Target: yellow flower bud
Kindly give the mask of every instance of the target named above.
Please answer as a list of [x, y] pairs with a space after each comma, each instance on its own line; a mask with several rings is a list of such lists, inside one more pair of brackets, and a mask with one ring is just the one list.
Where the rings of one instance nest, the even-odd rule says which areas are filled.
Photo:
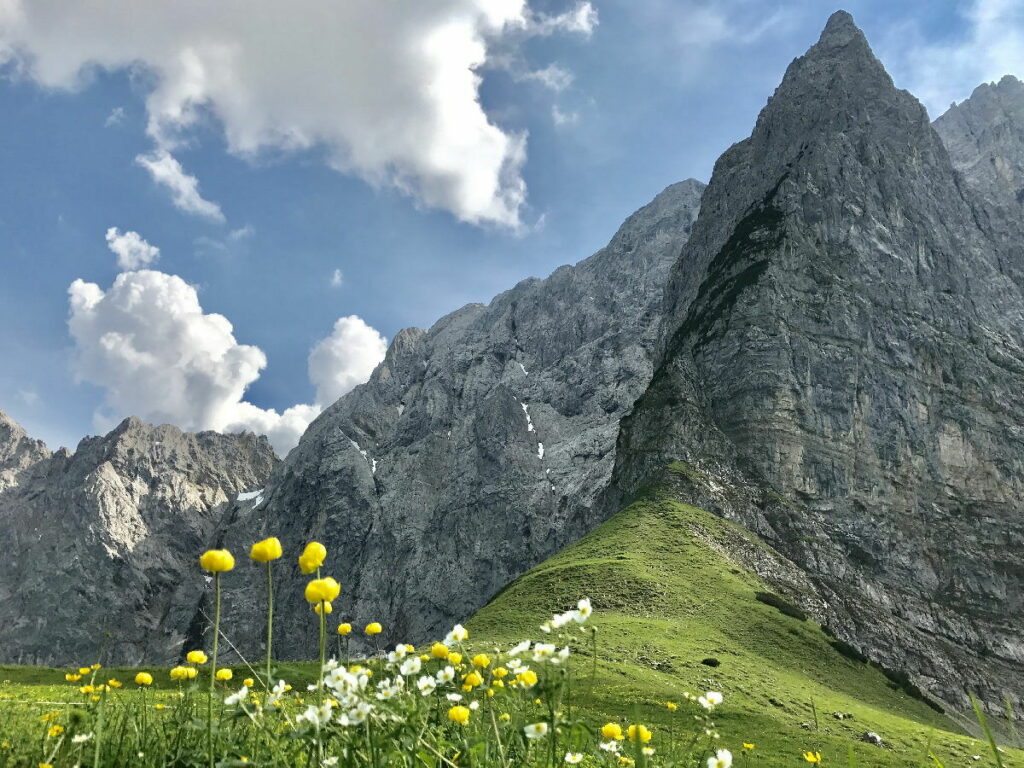
[[112, 688], [118, 688], [122, 686], [121, 682], [115, 679], [109, 679], [108, 682], [108, 686]]
[[233, 678], [233, 673], [231, 669], [227, 668], [222, 668], [217, 671], [215, 676], [217, 680], [222, 681], [229, 681]]
[[198, 674], [198, 670], [193, 667], [186, 667], [185, 670], [186, 677], [189, 679], [194, 679]]
[[338, 625], [337, 631], [339, 635], [344, 636], [349, 635], [352, 631], [352, 625], [346, 622]]
[[670, 702], [666, 702], [666, 708], [670, 711], [675, 711], [679, 708], [678, 707], [674, 702], [668, 701]]
[[243, 681], [243, 685], [246, 687], [251, 688], [255, 685], [255, 682], [253, 678], [245, 678]]
[[322, 612], [326, 614], [332, 613], [333, 609], [331, 602], [325, 602], [321, 603], [314, 604], [314, 610], [318, 615]]
[[443, 659], [447, 659], [449, 652], [449, 650], [447, 646], [440, 642], [435, 642], [431, 647], [431, 656], [434, 658]]
[[651, 731], [643, 725], [630, 725], [627, 731], [628, 737], [630, 742], [637, 742], [646, 743], [650, 741], [653, 735]]
[[221, 549], [219, 550], [209, 550], [200, 557], [200, 564], [203, 569], [212, 573], [226, 572], [232, 570], [235, 564], [233, 556], [228, 550]]
[[448, 714], [448, 718], [452, 721], [464, 726], [467, 725], [470, 718], [470, 711], [468, 707], [457, 705], [449, 709]]
[[87, 667], [80, 667], [78, 671], [79, 675], [84, 675], [89, 674], [91, 668]]
[[601, 734], [606, 739], [619, 741], [623, 739], [623, 732], [621, 726], [617, 723], [610, 722], [601, 727]]
[[208, 659], [206, 654], [201, 650], [195, 650], [188, 652], [186, 657], [187, 661], [192, 664], [205, 664]]
[[373, 636], [379, 634], [383, 631], [382, 625], [378, 622], [372, 622], [365, 627], [364, 632], [367, 636]]
[[499, 716], [499, 720], [506, 722], [510, 721], [511, 717], [512, 716], [508, 713], [503, 713]]
[[271, 537], [253, 544], [250, 551], [250, 558], [257, 562], [266, 563], [279, 558], [284, 554], [280, 540], [275, 537]]
[[305, 589], [305, 598], [309, 603], [330, 602], [339, 596], [341, 590], [341, 586], [337, 581], [330, 577], [310, 580]]
[[95, 663], [91, 665], [90, 669], [94, 671], [99, 669], [103, 666], [99, 663]]
[[143, 686], [147, 686], [153, 684], [153, 678], [151, 674], [146, 672], [140, 672], [134, 677], [134, 682], [138, 685]]
[[299, 558], [299, 563], [300, 569], [303, 574], [309, 574], [313, 573], [322, 566], [326, 558], [327, 552], [325, 546], [318, 542], [311, 542], [307, 544]]

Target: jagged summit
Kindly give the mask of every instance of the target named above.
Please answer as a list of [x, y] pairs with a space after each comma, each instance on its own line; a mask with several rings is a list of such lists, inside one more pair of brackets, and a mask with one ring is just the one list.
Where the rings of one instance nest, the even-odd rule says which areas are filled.
[[819, 38], [816, 49], [840, 48], [854, 42], [862, 43], [867, 47], [867, 41], [863, 33], [856, 24], [852, 15], [844, 10], [838, 10], [830, 16]]

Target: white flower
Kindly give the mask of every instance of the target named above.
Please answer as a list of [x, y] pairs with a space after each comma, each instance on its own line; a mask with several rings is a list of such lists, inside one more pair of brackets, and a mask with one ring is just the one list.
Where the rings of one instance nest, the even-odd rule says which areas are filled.
[[541, 631], [549, 634], [552, 630], [551, 622], [547, 622], [539, 626]]
[[473, 700], [469, 705], [469, 709], [474, 711], [478, 709], [480, 705], [479, 701]]
[[608, 752], [617, 753], [619, 749], [619, 743], [616, 741], [607, 741], [600, 744], [601, 749]]
[[567, 752], [564, 757], [564, 761], [569, 764], [577, 764], [581, 762], [583, 758], [583, 753], [575, 753]]
[[524, 726], [524, 732], [527, 738], [532, 739], [537, 739], [542, 738], [547, 735], [549, 726], [544, 721]]
[[646, 756], [651, 756], [655, 753], [655, 749], [651, 747], [642, 747], [641, 752]]
[[697, 699], [698, 703], [704, 708], [708, 710], [712, 709], [723, 701], [723, 695], [719, 692], [709, 691]]
[[322, 761], [322, 766], [325, 768], [333, 768], [338, 762], [339, 758], [335, 755], [334, 757], [326, 758]]
[[573, 619], [579, 623], [584, 623], [591, 616], [593, 611], [591, 602], [587, 597], [579, 601], [577, 605], [577, 610], [573, 614]]
[[449, 701], [456, 702], [463, 700], [461, 694], [455, 693], [450, 693], [445, 696]]
[[287, 683], [281, 678], [274, 686], [267, 698], [267, 706], [274, 706], [285, 695]]
[[727, 749], [719, 749], [714, 757], [709, 757], [707, 761], [708, 768], [731, 768], [733, 760], [731, 752]]
[[566, 646], [559, 650], [556, 655], [550, 658], [550, 663], [555, 664], [559, 664], [563, 662], [568, 660], [570, 653], [570, 648]]
[[560, 614], [554, 614], [550, 623], [553, 628], [559, 629], [574, 621], [574, 612], [571, 611]]
[[72, 737], [71, 741], [75, 744], [79, 744], [84, 743], [88, 741], [94, 736], [92, 732], [84, 734], [77, 734]]
[[506, 666], [510, 671], [514, 672], [518, 670], [523, 667], [523, 662], [519, 659], [515, 658], [517, 659], [513, 659], [506, 664]]
[[345, 727], [360, 725], [364, 722], [372, 710], [372, 705], [367, 702], [361, 702], [355, 707], [350, 709], [338, 717], [338, 723]]
[[412, 656], [403, 662], [400, 668], [400, 673], [405, 676], [417, 674], [421, 670], [422, 664], [421, 659], [417, 656]]
[[531, 644], [529, 640], [524, 640], [512, 648], [508, 651], [508, 655], [514, 657], [528, 650], [529, 650]]
[[225, 705], [230, 706], [236, 706], [247, 698], [249, 691], [248, 687], [243, 685], [239, 691], [226, 697], [224, 700]]
[[554, 644], [542, 643], [538, 643], [534, 645], [533, 652], [533, 660], [537, 662], [544, 661], [553, 657], [556, 651], [556, 647]]
[[452, 630], [447, 634], [445, 639], [443, 642], [446, 646], [450, 646], [454, 644], [459, 643], [467, 639], [469, 635], [468, 631], [460, 624], [456, 624]]
[[434, 678], [428, 675], [423, 675], [417, 681], [417, 686], [423, 696], [427, 696], [434, 692], [437, 684]]
[[327, 723], [331, 717], [331, 710], [332, 706], [330, 701], [327, 701], [319, 707], [313, 705], [309, 705], [305, 712], [296, 717], [297, 721], [305, 720], [317, 728]]
[[449, 665], [436, 673], [436, 678], [439, 683], [451, 683], [455, 678], [455, 669]]

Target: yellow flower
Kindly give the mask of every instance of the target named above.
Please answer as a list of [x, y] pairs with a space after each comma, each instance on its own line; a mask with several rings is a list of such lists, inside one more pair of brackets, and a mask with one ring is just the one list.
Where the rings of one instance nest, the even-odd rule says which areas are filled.
[[448, 647], [444, 644], [440, 642], [435, 642], [431, 647], [430, 653], [433, 658], [444, 659], [448, 658], [449, 651]]
[[188, 652], [186, 657], [187, 661], [192, 664], [197, 664], [201, 665], [206, 663], [208, 659], [207, 655], [201, 650], [195, 650]]
[[379, 634], [383, 631], [382, 625], [378, 622], [371, 622], [365, 627], [364, 631], [367, 636], [373, 636]]
[[452, 651], [447, 656], [449, 662], [454, 665], [459, 665], [462, 661], [463, 657], [461, 653]]
[[91, 697], [91, 701], [95, 702], [99, 702], [101, 698], [99, 695], [94, 695], [92, 696]]
[[65, 676], [65, 680], [71, 682], [77, 682], [82, 678], [82, 674], [72, 673], [66, 673]]
[[618, 764], [626, 768], [635, 765], [635, 761], [631, 758], [624, 756], [620, 755], [617, 759]]
[[352, 625], [346, 622], [338, 625], [337, 630], [338, 634], [342, 636], [348, 636], [352, 631]]
[[91, 694], [95, 692], [95, 687], [92, 685], [85, 685], [80, 688], [80, 692], [86, 695]]
[[628, 737], [631, 742], [637, 742], [646, 743], [650, 741], [652, 737], [652, 732], [643, 725], [630, 725], [627, 731]]
[[182, 666], [177, 666], [170, 669], [169, 673], [171, 680], [182, 680], [188, 677], [186, 668]]
[[807, 762], [812, 763], [822, 763], [822, 757], [821, 753], [816, 751], [812, 752], [808, 751], [803, 753], [803, 757]]
[[215, 676], [217, 680], [224, 681], [229, 681], [233, 678], [233, 673], [231, 669], [226, 668], [222, 668], [217, 671]]
[[90, 670], [96, 671], [94, 670], [98, 670], [103, 666], [99, 663], [95, 663], [90, 666]]
[[159, 711], [165, 709], [165, 705], [161, 703], [157, 703], [154, 708]]
[[483, 653], [475, 655], [472, 659], [473, 666], [483, 669], [488, 667], [491, 662], [490, 657]]
[[314, 609], [315, 613], [319, 614], [322, 612], [328, 614], [332, 613], [333, 607], [331, 602], [325, 602], [323, 603], [318, 603], [314, 605]]
[[123, 685], [121, 682], [115, 679], [108, 680], [108, 685], [112, 688], [119, 688]]
[[752, 743], [748, 743], [744, 742], [742, 745], [745, 750], [750, 751], [754, 749], [756, 744]]
[[465, 685], [469, 686], [471, 688], [477, 687], [483, 683], [483, 678], [478, 672], [474, 671], [466, 675], [463, 680]]
[[337, 581], [330, 577], [312, 580], [306, 585], [305, 592], [305, 599], [310, 603], [329, 602], [337, 598], [341, 590], [341, 586]]
[[327, 552], [325, 547], [321, 543], [313, 541], [307, 544], [298, 560], [301, 572], [304, 574], [311, 574], [321, 567], [325, 561]]
[[185, 667], [185, 674], [188, 679], [193, 679], [198, 675], [198, 670], [193, 667]]
[[135, 676], [134, 681], [137, 685], [151, 685], [153, 682], [153, 678], [151, 674], [146, 672], [140, 672]]
[[508, 675], [509, 673], [507, 669], [503, 667], [498, 667], [493, 670], [493, 675], [495, 678], [502, 679]]
[[243, 681], [243, 685], [248, 688], [252, 688], [255, 684], [255, 682], [253, 678], [245, 678]]
[[232, 570], [235, 564], [234, 558], [228, 550], [221, 549], [219, 550], [209, 550], [200, 557], [200, 564], [203, 569], [212, 573], [226, 572]]
[[283, 551], [281, 542], [275, 537], [271, 537], [253, 544], [250, 550], [250, 558], [256, 562], [265, 563], [275, 560], [283, 556]]
[[91, 668], [87, 667], [80, 667], [78, 671], [80, 675], [84, 675], [89, 674]]
[[666, 708], [670, 711], [675, 711], [679, 708], [678, 707], [674, 702], [668, 701], [670, 702], [666, 702]]
[[606, 739], [619, 741], [623, 739], [623, 732], [621, 726], [617, 723], [610, 722], [601, 727], [601, 734]]
[[470, 711], [468, 707], [457, 705], [449, 709], [448, 714], [448, 718], [452, 721], [464, 726], [468, 723], [470, 716]]
[[54, 738], [58, 736], [64, 732], [64, 727], [58, 724], [53, 724], [48, 730], [48, 738]]
[[538, 677], [534, 671], [529, 669], [519, 673], [516, 677], [516, 681], [521, 685], [528, 687], [534, 686], [538, 681]]
[[38, 762], [38, 768], [53, 768], [52, 764], [40, 762], [39, 764]]
[[504, 688], [504, 684], [505, 685], [503, 681], [499, 679], [496, 679], [492, 681], [492, 687], [497, 688]]
[[505, 712], [507, 713], [502, 713], [499, 717], [500, 722], [501, 721], [506, 722], [510, 721], [511, 717], [510, 713]]
[[489, 697], [493, 697], [495, 694], [493, 688], [489, 688], [486, 692], [486, 696]]

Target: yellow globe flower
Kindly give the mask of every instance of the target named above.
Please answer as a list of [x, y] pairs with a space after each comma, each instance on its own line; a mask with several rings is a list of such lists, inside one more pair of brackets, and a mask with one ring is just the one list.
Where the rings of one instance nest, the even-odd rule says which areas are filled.
[[95, 663], [91, 665], [90, 669], [94, 671], [99, 669], [103, 666], [99, 663]]
[[198, 674], [198, 670], [193, 667], [186, 667], [185, 672], [187, 679], [194, 679]]
[[230, 571], [234, 568], [235, 562], [233, 557], [229, 551], [224, 549], [217, 550], [209, 550], [201, 555], [200, 560], [200, 564], [203, 569], [212, 573], [217, 573]]
[[48, 733], [48, 738], [54, 738], [58, 736], [64, 732], [64, 727], [58, 724], [54, 724], [49, 728]]
[[508, 713], [503, 713], [499, 716], [499, 720], [506, 722], [510, 721], [511, 717], [512, 716]]
[[170, 669], [169, 673], [171, 680], [183, 680], [188, 678], [187, 669], [182, 666], [177, 666]]
[[494, 677], [500, 680], [506, 677], [509, 673], [508, 669], [502, 667], [498, 667], [494, 669], [493, 674]]
[[467, 674], [464, 678], [464, 684], [472, 688], [479, 686], [483, 683], [483, 678], [478, 672], [474, 671]]
[[326, 614], [332, 613], [333, 607], [331, 602], [325, 602], [323, 603], [318, 603], [314, 605], [314, 609], [315, 613], [319, 614], [322, 612]]
[[119, 688], [123, 685], [121, 682], [115, 679], [109, 679], [108, 682], [108, 686], [112, 688]]
[[473, 666], [482, 669], [486, 668], [490, 665], [491, 661], [489, 657], [485, 654], [476, 654], [472, 659]]
[[138, 685], [143, 686], [147, 686], [153, 684], [153, 678], [151, 674], [146, 672], [140, 672], [134, 677], [134, 682]]
[[532, 687], [537, 684], [538, 680], [537, 674], [532, 670], [526, 670], [516, 675], [516, 681], [521, 685], [528, 687]]
[[821, 753], [816, 751], [812, 752], [808, 751], [803, 753], [803, 757], [807, 762], [812, 763], [822, 763], [822, 757]]
[[74, 673], [65, 673], [65, 680], [71, 682], [77, 682], [82, 678], [82, 674]]
[[197, 664], [201, 665], [206, 663], [208, 659], [207, 655], [201, 650], [195, 650], [188, 652], [186, 657], [187, 661], [192, 664]]
[[253, 678], [245, 678], [243, 681], [243, 685], [248, 688], [252, 688], [255, 684], [255, 682]]
[[327, 552], [326, 548], [321, 543], [313, 541], [307, 544], [299, 558], [299, 563], [300, 569], [303, 574], [309, 574], [313, 573], [322, 566], [326, 558]]
[[440, 642], [435, 642], [431, 647], [430, 653], [433, 658], [442, 659], [447, 659], [449, 652], [448, 646]]
[[650, 741], [653, 734], [645, 725], [630, 725], [627, 731], [627, 734], [630, 742], [637, 742], [646, 743]]
[[337, 581], [330, 577], [310, 580], [305, 589], [305, 598], [309, 603], [330, 602], [339, 596], [341, 590], [341, 586]]
[[337, 632], [340, 636], [345, 636], [349, 635], [352, 631], [352, 625], [346, 622], [338, 625]]
[[87, 667], [80, 667], [78, 671], [79, 675], [84, 675], [89, 674], [91, 668]]
[[470, 710], [468, 707], [457, 705], [449, 709], [448, 714], [448, 718], [452, 721], [464, 726], [467, 725], [470, 718]]
[[674, 702], [668, 701], [670, 702], [666, 702], [666, 708], [670, 711], [675, 711], [679, 708], [678, 707]]
[[249, 556], [254, 561], [262, 563], [266, 563], [279, 558], [284, 554], [280, 540], [275, 537], [270, 537], [252, 545]]
[[451, 651], [453, 652], [449, 652], [447, 657], [449, 662], [454, 665], [459, 665], [462, 661], [462, 654], [457, 652]]
[[617, 723], [610, 722], [601, 727], [601, 734], [606, 739], [618, 741], [623, 739], [623, 732], [621, 726]]
[[94, 693], [96, 689], [93, 685], [85, 685], [79, 688], [82, 694], [88, 695]]
[[364, 632], [367, 636], [373, 636], [379, 634], [383, 631], [382, 625], [378, 622], [371, 622], [365, 627]]
[[231, 669], [226, 668], [222, 668], [217, 671], [215, 676], [217, 680], [222, 681], [229, 681], [233, 678], [233, 673]]
[[754, 749], [755, 748], [755, 744], [754, 743], [750, 743], [744, 742], [742, 745], [745, 750], [750, 751]]

